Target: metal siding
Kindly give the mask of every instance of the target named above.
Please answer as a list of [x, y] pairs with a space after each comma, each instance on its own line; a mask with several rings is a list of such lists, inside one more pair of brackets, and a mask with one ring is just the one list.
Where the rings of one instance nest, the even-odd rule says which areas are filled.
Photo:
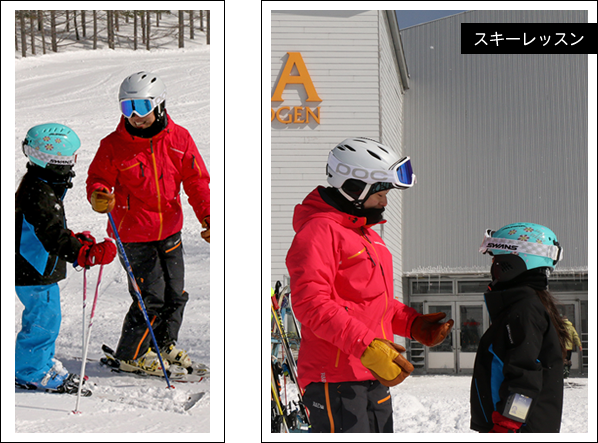
[[[399, 74], [399, 68], [386, 14], [381, 12], [379, 16], [380, 40], [380, 122], [381, 142], [394, 149], [399, 155], [403, 155], [402, 143], [403, 129], [403, 100], [404, 94]], [[402, 198], [402, 192], [396, 190], [390, 192], [388, 196], [388, 205], [385, 212], [385, 217], [388, 221], [383, 228], [383, 238], [393, 257], [394, 297], [403, 302], [402, 270], [403, 266], [402, 255], [402, 228], [401, 224]]]
[[486, 228], [496, 229], [511, 222], [526, 221], [546, 225], [555, 232], [564, 248], [564, 258], [556, 270], [587, 270], [588, 186], [587, 55], [460, 55], [460, 22], [587, 22], [587, 11], [472, 11], [403, 30], [401, 34], [410, 74], [410, 89], [406, 95], [405, 131], [407, 152], [412, 156], [418, 183], [405, 197], [403, 270], [407, 273], [428, 273], [488, 271], [489, 259], [477, 252]]
[[289, 274], [285, 265], [286, 254], [294, 236], [292, 225], [293, 210], [317, 185], [326, 185], [325, 169], [328, 153], [337, 143], [350, 136], [359, 135], [379, 139], [378, 11], [271, 11], [272, 92], [286, 60], [286, 52], [300, 52], [322, 103], [305, 103], [306, 94], [301, 86], [288, 86], [283, 94], [284, 102], [273, 102], [272, 106], [275, 110], [280, 106], [321, 106], [321, 124], [311, 123], [307, 125], [283, 125], [275, 120], [272, 124], [271, 137], [271, 205], [272, 209], [271, 274], [273, 283]]

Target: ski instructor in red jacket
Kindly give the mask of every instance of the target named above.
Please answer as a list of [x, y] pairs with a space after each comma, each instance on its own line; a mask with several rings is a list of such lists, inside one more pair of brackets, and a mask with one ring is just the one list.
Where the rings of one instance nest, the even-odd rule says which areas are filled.
[[[187, 352], [176, 345], [185, 307], [189, 296], [184, 290], [184, 268], [181, 235], [183, 216], [180, 192], [182, 184], [189, 201], [204, 230], [200, 234], [209, 244], [210, 238], [210, 201], [209, 174], [196, 146], [188, 131], [175, 123], [165, 109], [166, 87], [157, 75], [143, 71], [128, 76], [120, 85], [119, 98], [122, 115], [116, 130], [103, 139], [88, 171], [87, 194], [94, 210], [100, 213], [111, 213], [144, 301], [166, 368], [173, 364], [187, 367], [192, 364]], [[139, 370], [160, 375], [162, 371], [157, 354], [149, 349], [151, 337], [130, 283], [129, 288], [133, 301], [125, 318], [115, 356], [123, 362], [121, 369], [135, 371]], [[110, 224], [107, 232], [114, 237]]]
[[316, 187], [295, 210], [293, 224], [296, 234], [285, 261], [289, 270], [294, 313], [302, 326], [302, 338], [298, 360], [298, 377], [305, 405], [309, 409], [312, 432], [393, 432], [392, 407], [389, 388], [403, 381], [414, 368], [401, 354], [406, 349], [393, 343], [393, 334], [414, 339], [427, 346], [434, 346], [442, 342], [453, 326], [453, 319], [441, 324], [444, 313], [423, 315], [393, 298], [393, 268], [391, 254], [381, 237], [371, 227], [383, 222], [383, 212], [387, 203], [387, 195], [391, 189], [411, 189], [415, 181], [409, 157], [401, 158], [391, 148], [367, 138], [351, 138], [343, 141], [330, 152], [327, 165], [329, 187]]

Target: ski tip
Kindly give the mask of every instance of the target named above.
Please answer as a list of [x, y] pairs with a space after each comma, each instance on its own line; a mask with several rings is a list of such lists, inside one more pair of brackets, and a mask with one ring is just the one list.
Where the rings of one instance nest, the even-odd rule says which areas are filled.
[[74, 411], [71, 411], [69, 415], [78, 415], [78, 416], [82, 415], [82, 411], [76, 410], [72, 410]]

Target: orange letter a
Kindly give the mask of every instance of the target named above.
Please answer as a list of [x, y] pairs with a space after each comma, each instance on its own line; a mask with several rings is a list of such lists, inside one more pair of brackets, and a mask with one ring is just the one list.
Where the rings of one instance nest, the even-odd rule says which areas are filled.
[[[273, 95], [270, 101], [284, 101], [282, 98], [282, 93], [287, 84], [303, 84], [308, 96], [307, 101], [310, 102], [316, 102], [321, 100], [317, 93], [300, 53], [298, 52], [288, 52], [288, 58]], [[293, 66], [297, 66], [298, 76], [290, 76]]]

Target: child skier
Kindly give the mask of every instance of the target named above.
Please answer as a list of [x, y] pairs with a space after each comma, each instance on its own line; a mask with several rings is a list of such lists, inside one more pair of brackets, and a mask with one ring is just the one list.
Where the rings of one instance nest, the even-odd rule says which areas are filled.
[[116, 247], [111, 241], [96, 243], [93, 237], [87, 232], [75, 234], [67, 228], [63, 200], [68, 189], [72, 187], [73, 169], [80, 140], [73, 130], [61, 124], [49, 123], [35, 126], [29, 130], [22, 144], [23, 153], [28, 157], [27, 170], [16, 192], [15, 287], [17, 295], [25, 307], [22, 318], [22, 330], [17, 334], [15, 356], [15, 381], [17, 385], [31, 389], [45, 389], [50, 391], [76, 393], [78, 389], [78, 376], [69, 373], [54, 356], [56, 339], [60, 328], [61, 318], [59, 282], [66, 277], [66, 261], [82, 267], [111, 263], [116, 254]]
[[479, 432], [502, 433], [559, 432], [563, 405], [563, 360], [568, 333], [557, 308], [555, 300], [548, 290], [548, 276], [562, 257], [562, 249], [554, 233], [546, 227], [531, 223], [515, 223], [503, 227], [496, 232], [488, 231], [479, 251], [493, 256], [491, 268], [492, 282], [484, 296], [492, 324], [480, 340], [475, 362], [471, 390], [471, 428]]

